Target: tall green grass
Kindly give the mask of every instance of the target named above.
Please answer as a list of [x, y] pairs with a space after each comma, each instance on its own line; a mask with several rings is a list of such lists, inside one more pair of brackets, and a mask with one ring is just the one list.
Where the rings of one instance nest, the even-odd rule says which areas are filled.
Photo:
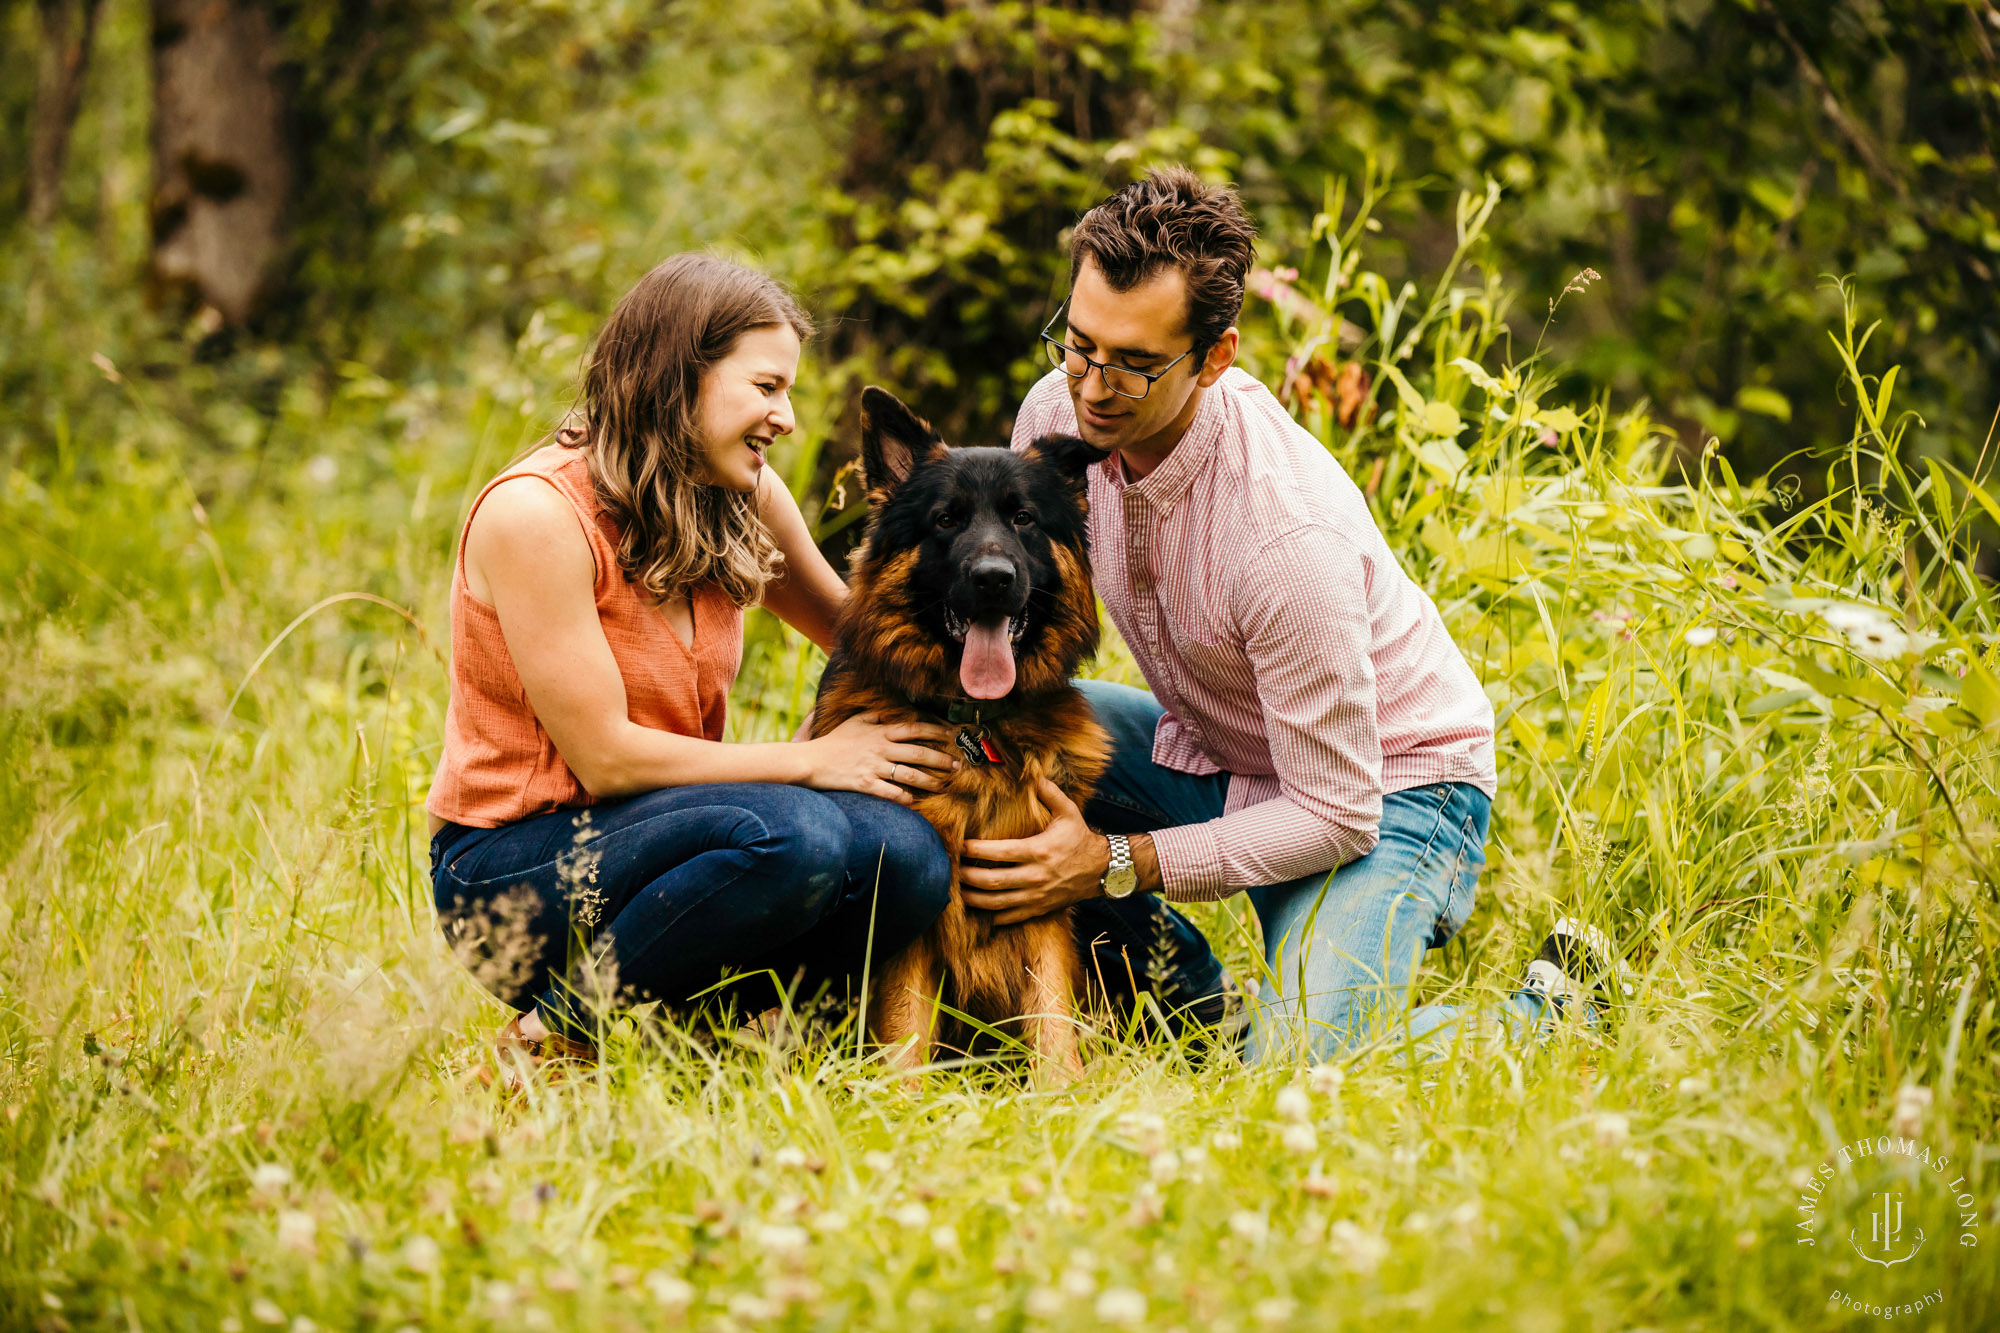
[[[457, 523], [478, 483], [533, 440], [560, 399], [577, 346], [542, 320], [517, 344], [459, 348], [450, 387], [293, 373], [280, 363], [184, 366], [142, 347], [92, 365], [89, 323], [49, 335], [51, 449], [12, 407], [0, 525], [0, 856], [0, 1326], [57, 1329], [844, 1327], [1817, 1327], [1874, 1322], [1828, 1302], [1835, 1289], [1883, 1304], [1941, 1291], [1936, 1326], [1979, 1327], [1996, 1306], [1996, 739], [2000, 708], [1991, 594], [1973, 571], [1969, 532], [2000, 513], [1978, 482], [1926, 458], [1923, 425], [1895, 410], [1895, 371], [1872, 364], [1862, 311], [1829, 332], [1827, 387], [1857, 409], [1850, 439], [1806, 442], [1788, 474], [1749, 479], [1512, 341], [1523, 321], [1479, 258], [1492, 198], [1468, 200], [1451, 269], [1424, 285], [1392, 283], [1364, 263], [1375, 181], [1329, 200], [1321, 250], [1253, 297], [1247, 353], [1367, 491], [1388, 538], [1433, 597], [1497, 704], [1502, 781], [1479, 912], [1425, 976], [1428, 995], [1487, 1001], [1506, 990], [1554, 915], [1584, 915], [1628, 948], [1636, 992], [1602, 1034], [1561, 1030], [1535, 1050], [1475, 1039], [1431, 1062], [1385, 1044], [1324, 1070], [1238, 1066], [1162, 1039], [1098, 1032], [1081, 1086], [1040, 1094], [997, 1067], [940, 1069], [910, 1098], [860, 1053], [852, 1023], [810, 1029], [798, 1047], [625, 1023], [596, 1074], [510, 1102], [464, 1077], [500, 1014], [446, 954], [430, 914], [419, 806], [441, 735], [446, 584]], [[1820, 1161], [1894, 1128], [1962, 1172], [1976, 1246], [1934, 1186], [1903, 1183], [1927, 1244], [1894, 1269], [1864, 1262], [1847, 1241], [1887, 1158], [1840, 1171], [1814, 1235], [1796, 1227]], [[787, 735], [811, 697], [815, 653], [760, 616], [731, 721], [739, 738]], [[1229, 903], [1198, 911], [1239, 970], [1255, 956], [1249, 917]], [[1374, 409], [1342, 416], [1334, 383], [1366, 374]], [[1115, 644], [1094, 669], [1132, 677]], [[1592, 297], [1581, 280], [1546, 317]]]

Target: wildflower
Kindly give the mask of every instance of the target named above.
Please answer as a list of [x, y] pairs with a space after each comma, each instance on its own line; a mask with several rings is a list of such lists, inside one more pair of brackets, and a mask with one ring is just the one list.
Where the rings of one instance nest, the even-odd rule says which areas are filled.
[[1344, 1084], [1345, 1074], [1341, 1066], [1322, 1064], [1313, 1068], [1308, 1075], [1308, 1085], [1314, 1093], [1327, 1097], [1335, 1096]]
[[1025, 1301], [1026, 1312], [1032, 1317], [1044, 1319], [1052, 1319], [1059, 1315], [1065, 1302], [1065, 1296], [1060, 1290], [1047, 1286], [1039, 1286], [1030, 1291]]
[[691, 1284], [678, 1277], [656, 1269], [644, 1279], [646, 1287], [658, 1305], [670, 1312], [685, 1311], [692, 1303], [696, 1293]]
[[1740, 584], [1733, 572], [1724, 571], [1714, 581], [1725, 590], [1735, 590]]
[[751, 1293], [739, 1292], [728, 1297], [727, 1309], [732, 1316], [750, 1322], [761, 1322], [775, 1318], [781, 1312], [781, 1308], [765, 1298]]
[[1107, 1289], [1097, 1297], [1095, 1312], [1100, 1321], [1113, 1324], [1137, 1324], [1143, 1322], [1146, 1312], [1146, 1300], [1142, 1293], [1132, 1288], [1115, 1287]]
[[1143, 1226], [1156, 1224], [1164, 1219], [1165, 1213], [1164, 1201], [1157, 1183], [1150, 1180], [1141, 1183], [1135, 1193], [1129, 1216], [1130, 1225]]
[[1133, 1139], [1139, 1151], [1150, 1158], [1166, 1148], [1167, 1139], [1166, 1122], [1161, 1116], [1151, 1113], [1129, 1113], [1120, 1117], [1120, 1128]]
[[926, 1226], [930, 1218], [929, 1210], [922, 1203], [911, 1201], [901, 1205], [890, 1214], [891, 1219], [904, 1228], [914, 1229]]
[[279, 1214], [277, 1224], [277, 1240], [281, 1247], [303, 1254], [312, 1254], [316, 1249], [316, 1221], [311, 1214], [296, 1210], [285, 1210]]
[[788, 1144], [777, 1149], [773, 1156], [774, 1164], [783, 1169], [801, 1169], [807, 1164], [808, 1156], [804, 1150], [794, 1145]]
[[1313, 1152], [1317, 1146], [1317, 1138], [1315, 1129], [1309, 1122], [1287, 1124], [1281, 1134], [1281, 1143], [1286, 1150], [1296, 1155], [1303, 1155]]
[[1333, 1224], [1329, 1232], [1329, 1240], [1351, 1268], [1364, 1273], [1373, 1271], [1388, 1254], [1389, 1244], [1383, 1237], [1365, 1230], [1350, 1220], [1342, 1219]]
[[1306, 1193], [1314, 1197], [1331, 1197], [1336, 1191], [1336, 1185], [1331, 1179], [1322, 1174], [1319, 1164], [1315, 1163], [1302, 1183]]
[[895, 1168], [895, 1158], [889, 1153], [879, 1149], [872, 1149], [863, 1154], [862, 1162], [872, 1173], [887, 1173]]
[[428, 1275], [437, 1271], [441, 1256], [440, 1246], [427, 1235], [417, 1234], [408, 1238], [401, 1249], [401, 1262], [407, 1268], [416, 1273]]
[[806, 1249], [810, 1242], [810, 1235], [804, 1227], [788, 1224], [762, 1224], [757, 1229], [755, 1238], [760, 1246], [773, 1254], [786, 1255], [799, 1253]]
[[1310, 1120], [1311, 1104], [1309, 1097], [1303, 1090], [1295, 1086], [1289, 1086], [1279, 1090], [1274, 1103], [1274, 1110], [1280, 1119], [1295, 1123], [1306, 1123]]
[[307, 479], [317, 486], [325, 487], [331, 485], [338, 475], [338, 464], [336, 459], [329, 454], [321, 453], [313, 457], [306, 465], [304, 469]]
[[823, 1233], [834, 1233], [844, 1230], [849, 1224], [849, 1219], [846, 1214], [837, 1210], [828, 1210], [813, 1220], [813, 1227]]
[[946, 1253], [956, 1253], [959, 1248], [959, 1238], [955, 1227], [948, 1224], [942, 1224], [931, 1229], [929, 1238], [934, 1249]]
[[1233, 1151], [1241, 1146], [1241, 1135], [1233, 1129], [1223, 1129], [1215, 1132], [1210, 1139], [1210, 1145], [1215, 1151], [1222, 1152]]
[[1718, 632], [1714, 626], [1696, 626], [1688, 629], [1683, 636], [1685, 642], [1691, 647], [1702, 647], [1714, 642], [1717, 637]]
[[318, 1325], [308, 1316], [301, 1314], [294, 1317], [290, 1324], [289, 1333], [318, 1333]]
[[1921, 1085], [1904, 1085], [1897, 1093], [1891, 1121], [1892, 1132], [1901, 1137], [1915, 1137], [1921, 1133], [1925, 1116], [1933, 1101], [1932, 1089]]
[[1086, 1267], [1073, 1265], [1064, 1271], [1060, 1283], [1060, 1288], [1064, 1295], [1079, 1299], [1089, 1298], [1096, 1291], [1096, 1280]]
[[1252, 1245], [1261, 1245], [1268, 1235], [1268, 1222], [1262, 1214], [1247, 1210], [1239, 1210], [1229, 1215], [1228, 1226], [1232, 1232], [1241, 1239]]
[[1735, 1248], [1740, 1251], [1747, 1252], [1755, 1246], [1758, 1237], [1756, 1231], [1749, 1229], [1743, 1229], [1736, 1233], [1734, 1240]]
[[517, 1293], [512, 1284], [503, 1280], [494, 1280], [487, 1283], [484, 1289], [485, 1301], [496, 1315], [504, 1315], [512, 1309], [517, 1299]]
[[281, 1308], [267, 1298], [260, 1297], [253, 1302], [250, 1309], [251, 1318], [259, 1323], [271, 1326], [276, 1326], [285, 1323], [285, 1315]]
[[1252, 1317], [1256, 1322], [1274, 1326], [1288, 1324], [1293, 1318], [1297, 1308], [1294, 1300], [1284, 1297], [1269, 1297], [1256, 1302], [1252, 1310]]
[[1593, 1121], [1593, 1134], [1599, 1146], [1606, 1149], [1622, 1147], [1630, 1138], [1630, 1123], [1628, 1117], [1621, 1113], [1608, 1111], [1597, 1114]]
[[1676, 1092], [1682, 1097], [1697, 1098], [1707, 1094], [1710, 1084], [1700, 1076], [1691, 1075], [1680, 1079], [1676, 1085]]
[[1874, 658], [1893, 658], [1920, 650], [1934, 641], [1929, 635], [1908, 633], [1886, 613], [1877, 608], [1854, 603], [1837, 603], [1820, 612], [1827, 625], [1843, 634], [1852, 650], [1863, 656]]
[[1172, 1182], [1178, 1175], [1181, 1163], [1180, 1155], [1169, 1148], [1153, 1156], [1149, 1164], [1149, 1176], [1154, 1183], [1164, 1185]]
[[1452, 1225], [1463, 1230], [1468, 1230], [1478, 1221], [1480, 1214], [1480, 1206], [1476, 1200], [1467, 1200], [1455, 1206], [1447, 1216]]
[[252, 1189], [261, 1193], [275, 1193], [282, 1190], [291, 1183], [293, 1176], [288, 1167], [276, 1162], [265, 1162], [255, 1167], [251, 1174]]
[[794, 1274], [776, 1278], [767, 1287], [766, 1294], [770, 1301], [780, 1306], [810, 1305], [821, 1297], [821, 1285], [812, 1278]]

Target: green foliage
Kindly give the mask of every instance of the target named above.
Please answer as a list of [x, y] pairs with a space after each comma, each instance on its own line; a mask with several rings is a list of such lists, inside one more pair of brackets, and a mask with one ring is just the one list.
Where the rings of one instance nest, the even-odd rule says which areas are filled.
[[1515, 202], [1499, 219], [1496, 241], [1505, 266], [1533, 293], [1556, 292], [1585, 265], [1605, 273], [1606, 291], [1561, 343], [1579, 381], [1650, 396], [1691, 446], [1719, 434], [1740, 470], [1763, 472], [1803, 439], [1827, 436], [1845, 425], [1818, 346], [1818, 330], [1839, 315], [1828, 277], [1851, 273], [1868, 301], [1890, 312], [1881, 353], [1907, 367], [1907, 399], [1935, 428], [1926, 447], [1969, 464], [1986, 435], [2000, 350], [1990, 291], [2000, 257], [1994, 127], [2000, 123], [2000, 33], [1984, 0], [1845, 0], [1803, 7], [1760, 0], [1425, 6], [1402, 0], [1307, 0], [1287, 4], [1217, 7], [1181, 113], [1240, 156], [1240, 174], [1258, 200], [1304, 224], [1327, 172], [1358, 174], [1371, 158], [1429, 187], [1390, 216], [1418, 267], [1432, 266], [1450, 249], [1450, 198], [1494, 178]]

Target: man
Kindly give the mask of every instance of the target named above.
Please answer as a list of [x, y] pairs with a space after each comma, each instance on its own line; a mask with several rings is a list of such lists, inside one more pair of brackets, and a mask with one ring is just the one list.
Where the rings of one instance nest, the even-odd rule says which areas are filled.
[[[1200, 931], [1165, 904], [1247, 893], [1263, 927], [1267, 967], [1248, 1037], [1250, 1057], [1341, 1050], [1403, 1010], [1422, 953], [1451, 939], [1471, 913], [1496, 781], [1491, 706], [1426, 594], [1405, 575], [1344, 469], [1235, 361], [1239, 316], [1255, 231], [1235, 194], [1178, 167], [1156, 171], [1087, 212], [1072, 233], [1072, 295], [1043, 338], [1054, 367], [1026, 396], [1013, 435], [1017, 450], [1046, 432], [1075, 433], [1109, 455], [1089, 473], [1092, 562], [1099, 593], [1152, 690], [1080, 682], [1116, 747], [1113, 765], [1086, 813], [1047, 786], [1052, 823], [1030, 839], [969, 841], [960, 875], [966, 902], [1007, 923], [1071, 906], [1108, 989], [1148, 989], [1205, 1023], [1218, 1019], [1228, 981]], [[1567, 922], [1507, 1007], [1506, 1021], [1534, 1026], [1580, 968]], [[1459, 1015], [1434, 1006], [1406, 1016], [1419, 1037]]]

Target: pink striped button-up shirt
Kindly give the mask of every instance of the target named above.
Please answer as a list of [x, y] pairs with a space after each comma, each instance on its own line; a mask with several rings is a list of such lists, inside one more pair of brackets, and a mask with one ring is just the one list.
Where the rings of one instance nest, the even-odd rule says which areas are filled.
[[[1496, 786], [1492, 707], [1427, 595], [1403, 572], [1351, 478], [1254, 377], [1234, 367], [1203, 395], [1186, 435], [1147, 478], [1129, 482], [1115, 454], [1089, 471], [1091, 552], [1097, 590], [1165, 713], [1156, 731], [1153, 762], [1181, 772], [1230, 775], [1223, 816], [1205, 823], [1159, 830], [1153, 839], [1169, 900], [1205, 900], [1326, 871], [1374, 848], [1384, 793], [1445, 781], [1471, 782], [1491, 796]], [[1012, 437], [1017, 450], [1044, 434], [1078, 432], [1067, 379], [1053, 370], [1025, 398]]]

